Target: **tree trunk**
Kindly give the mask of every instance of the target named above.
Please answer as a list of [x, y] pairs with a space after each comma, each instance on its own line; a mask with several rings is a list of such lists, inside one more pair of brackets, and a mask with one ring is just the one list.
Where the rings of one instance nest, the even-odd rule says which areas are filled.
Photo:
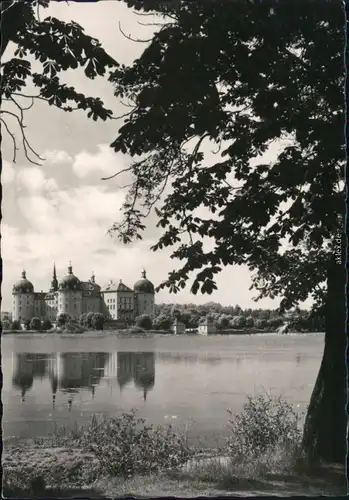
[[0, 0], [1, 18], [1, 38], [0, 57], [2, 57], [7, 47], [13, 36], [17, 34], [18, 30], [23, 27], [25, 23], [24, 8], [23, 2], [16, 2], [13, 0]]
[[311, 398], [305, 423], [303, 438], [303, 449], [310, 464], [316, 464], [320, 462], [343, 465], [346, 463], [348, 418], [347, 409], [347, 394], [348, 390], [347, 377], [346, 347], [347, 349], [345, 294], [346, 274], [344, 264], [344, 253], [343, 251], [341, 264], [333, 262], [328, 268], [327, 287], [325, 345], [321, 366]]

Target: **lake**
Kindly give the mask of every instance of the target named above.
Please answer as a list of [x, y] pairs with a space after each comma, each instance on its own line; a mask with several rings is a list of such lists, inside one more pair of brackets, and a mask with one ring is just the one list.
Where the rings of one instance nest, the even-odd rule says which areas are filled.
[[124, 410], [135, 409], [152, 423], [171, 423], [176, 427], [190, 426], [188, 431], [190, 440], [202, 446], [217, 446], [228, 433], [228, 408], [239, 413], [248, 396], [265, 391], [273, 395], [280, 395], [295, 405], [300, 412], [306, 409], [320, 365], [324, 341], [324, 334], [291, 334], [282, 336], [275, 334], [220, 336], [157, 336], [146, 338], [127, 338], [105, 333], [90, 333], [82, 335], [52, 335], [10, 334], [2, 337], [3, 405], [3, 432], [5, 438], [10, 436], [29, 437], [47, 435], [52, 431], [54, 423], [72, 426], [77, 422], [86, 422], [94, 414], [113, 416]]

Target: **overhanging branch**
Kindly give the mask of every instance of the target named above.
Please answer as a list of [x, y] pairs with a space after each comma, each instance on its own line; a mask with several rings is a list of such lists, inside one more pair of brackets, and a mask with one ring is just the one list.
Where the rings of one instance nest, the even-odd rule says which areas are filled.
[[152, 41], [154, 39], [152, 38], [144, 40], [140, 39], [133, 39], [130, 35], [126, 35], [122, 29], [121, 27], [121, 23], [119, 22], [118, 24], [120, 32], [121, 32], [124, 37], [131, 41], [139, 43], [148, 43]]
[[16, 155], [18, 150], [15, 136], [10, 130], [6, 122], [1, 118], [0, 117], [0, 122], [3, 123], [4, 126], [6, 130], [10, 136], [13, 142], [13, 160], [12, 158], [13, 163], [16, 163]]
[[[44, 158], [40, 157], [40, 156], [31, 146], [27, 138], [24, 130], [26, 127], [23, 121], [23, 111], [21, 107], [14, 101], [20, 109], [21, 116], [20, 117], [16, 114], [10, 111], [6, 110], [0, 110], [0, 115], [7, 115], [11, 116], [15, 118], [19, 126], [22, 138], [22, 143], [25, 154], [25, 156], [30, 163], [40, 166], [41, 164], [31, 159], [29, 155], [29, 151], [37, 158], [41, 161], [44, 161]], [[2, 117], [1, 120], [2, 122], [6, 122]], [[12, 132], [10, 135], [12, 136]], [[8, 129], [8, 127], [5, 128]], [[15, 146], [16, 148], [16, 143]]]

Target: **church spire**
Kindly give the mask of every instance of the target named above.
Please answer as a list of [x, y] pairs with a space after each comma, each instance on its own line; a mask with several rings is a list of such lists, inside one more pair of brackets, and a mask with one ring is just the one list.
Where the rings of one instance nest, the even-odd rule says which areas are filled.
[[56, 273], [56, 267], [54, 262], [53, 271], [53, 277], [51, 283], [51, 291], [57, 291], [58, 289], [58, 283]]

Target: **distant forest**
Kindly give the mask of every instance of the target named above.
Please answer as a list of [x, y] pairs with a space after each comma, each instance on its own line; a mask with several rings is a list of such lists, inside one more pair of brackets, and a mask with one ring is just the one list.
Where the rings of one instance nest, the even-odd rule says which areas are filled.
[[155, 305], [155, 317], [153, 323], [153, 327], [159, 329], [167, 329], [176, 317], [185, 324], [186, 328], [195, 328], [208, 317], [214, 322], [218, 330], [229, 329], [237, 329], [252, 328], [273, 331], [286, 323], [295, 329], [301, 331], [311, 331], [315, 332], [324, 331], [324, 318], [319, 314], [312, 311], [297, 308], [282, 315], [277, 309], [242, 309], [239, 305], [231, 306], [222, 306], [221, 304], [213, 302], [209, 302], [201, 305], [191, 304], [167, 304], [163, 303]]

